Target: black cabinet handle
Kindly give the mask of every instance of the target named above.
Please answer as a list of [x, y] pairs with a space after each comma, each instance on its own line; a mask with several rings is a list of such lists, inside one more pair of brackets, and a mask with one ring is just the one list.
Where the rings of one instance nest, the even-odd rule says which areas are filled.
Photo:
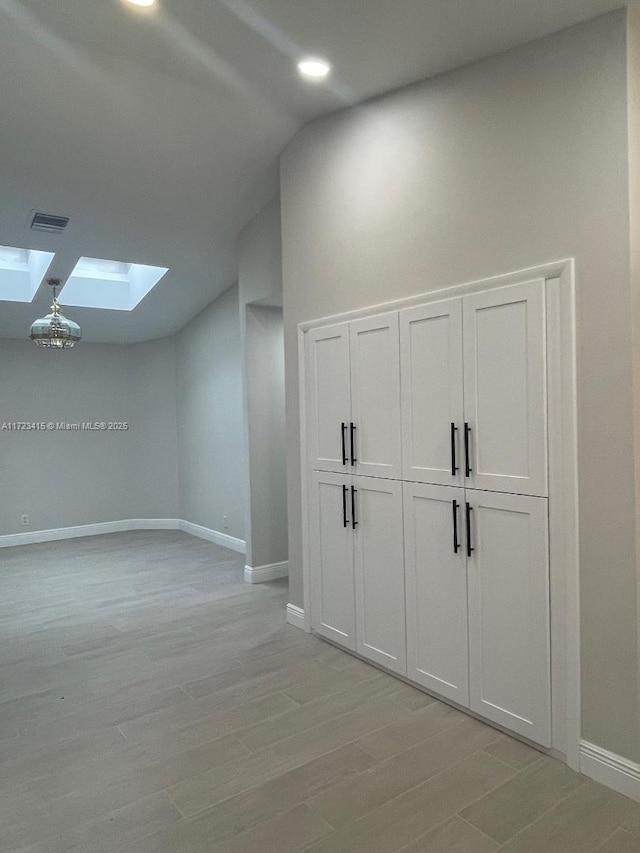
[[464, 434], [465, 456], [465, 475], [468, 479], [473, 471], [470, 465], [470, 444], [471, 428], [468, 423], [464, 423]]
[[460, 545], [458, 539], [458, 511], [459, 505], [457, 501], [453, 499], [452, 503], [453, 517], [453, 550], [457, 555]]
[[459, 469], [456, 463], [456, 437], [457, 429], [454, 423], [452, 421], [451, 426], [451, 472], [452, 476], [455, 476]]
[[343, 527], [347, 529], [349, 522], [347, 518], [347, 499], [348, 487], [345, 485], [342, 486], [343, 492], [342, 496], [343, 500]]
[[466, 502], [466, 527], [467, 549], [467, 556], [470, 558], [475, 549], [471, 546], [471, 518], [472, 508], [468, 502]]
[[355, 496], [358, 490], [351, 486], [351, 499], [352, 527], [354, 531], [359, 522], [356, 520], [356, 503]]
[[355, 438], [356, 426], [352, 423], [350, 423], [350, 443], [351, 463], [352, 467], [357, 461], [355, 454]]
[[346, 437], [346, 425], [343, 421], [341, 427], [341, 439], [342, 457], [342, 461], [343, 467], [347, 465]]

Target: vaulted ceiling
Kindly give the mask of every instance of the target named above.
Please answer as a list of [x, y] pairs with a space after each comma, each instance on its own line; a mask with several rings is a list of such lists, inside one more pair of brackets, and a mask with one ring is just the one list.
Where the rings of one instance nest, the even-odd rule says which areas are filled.
[[[623, 5], [621, 0], [239, 0], [160, 0], [154, 10], [136, 9], [122, 0], [0, 0], [0, 245], [36, 248], [57, 253], [50, 273], [66, 278], [80, 256], [164, 266], [171, 270], [132, 313], [77, 308], [67, 312], [82, 325], [86, 341], [133, 342], [174, 333], [237, 278], [236, 233], [277, 191], [277, 156], [287, 142], [306, 121], [386, 91], [496, 53]], [[25, 337], [32, 320], [46, 309], [50, 297], [44, 284], [32, 304], [0, 302], [0, 337]], [[335, 68], [328, 84], [305, 84], [295, 72], [296, 60], [307, 53], [324, 55]], [[39, 234], [27, 228], [30, 210], [68, 215], [72, 222], [62, 236]]]

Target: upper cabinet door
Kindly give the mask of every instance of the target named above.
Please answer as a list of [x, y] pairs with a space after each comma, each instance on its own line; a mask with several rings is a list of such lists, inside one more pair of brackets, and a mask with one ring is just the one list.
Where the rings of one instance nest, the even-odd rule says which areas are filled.
[[463, 301], [464, 355], [464, 408], [467, 434], [463, 436], [463, 466], [469, 461], [464, 484], [474, 488], [528, 495], [547, 495], [546, 426], [546, 387], [544, 281], [538, 280], [465, 297]]
[[544, 746], [550, 746], [551, 738], [549, 575], [548, 566], [547, 503], [545, 498], [467, 490], [466, 499], [470, 513], [468, 522], [470, 555], [467, 564], [469, 591], [470, 706], [472, 710]]
[[351, 477], [315, 471], [310, 478], [310, 513], [309, 520], [311, 575], [311, 625], [314, 631], [351, 650], [356, 650], [355, 599], [353, 560], [353, 546], [354, 534], [351, 520]]
[[462, 303], [458, 298], [400, 311], [400, 326], [402, 387], [403, 479], [443, 485], [458, 485], [462, 483], [463, 370], [462, 355]]
[[407, 677], [466, 707], [469, 701], [466, 543], [464, 539], [464, 489], [404, 482], [404, 511], [407, 641]]
[[307, 424], [310, 467], [317, 470], [344, 472], [352, 470], [347, 454], [348, 431], [351, 417], [350, 392], [349, 323], [343, 323], [311, 330], [307, 336]]
[[352, 476], [352, 526], [354, 522], [354, 560], [356, 593], [357, 647], [358, 653], [402, 675], [406, 675], [406, 656], [402, 484], [398, 481]]
[[398, 313], [394, 312], [350, 322], [351, 385], [352, 391], [352, 426], [349, 437], [349, 457], [353, 464], [352, 471], [364, 475], [399, 479], [401, 475], [401, 432], [399, 336]]

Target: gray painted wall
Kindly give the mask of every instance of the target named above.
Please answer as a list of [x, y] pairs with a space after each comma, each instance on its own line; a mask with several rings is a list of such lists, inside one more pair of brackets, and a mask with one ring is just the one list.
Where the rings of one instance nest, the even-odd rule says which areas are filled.
[[284, 363], [284, 334], [282, 309], [247, 305], [246, 314], [246, 350], [245, 355], [248, 410], [250, 493], [249, 507], [252, 547], [247, 556], [247, 564], [256, 567], [286, 561], [288, 554]]
[[[0, 421], [57, 422], [127, 421], [131, 428], [125, 432], [20, 432], [0, 431], [0, 535], [142, 517], [177, 517], [177, 482], [175, 400], [175, 372], [171, 339], [134, 346], [117, 346], [88, 344], [60, 353], [38, 349], [31, 341], [1, 340], [0, 345]], [[20, 526], [20, 516], [26, 512], [30, 517], [29, 527]]]
[[[627, 34], [628, 110], [629, 132], [630, 230], [630, 286], [632, 297], [633, 328], [634, 411], [635, 467], [636, 495], [640, 495], [640, 4], [635, 3], [630, 5], [627, 12], [628, 30]], [[640, 502], [636, 500], [636, 560], [640, 559]], [[638, 618], [635, 623], [640, 625], [640, 583], [638, 583]], [[638, 652], [640, 661], [640, 630], [638, 636], [639, 645]], [[639, 680], [639, 708], [640, 706], [640, 678]]]
[[178, 483], [178, 444], [176, 394], [176, 338], [172, 337], [130, 346], [130, 376], [133, 390], [132, 413], [133, 424], [136, 480], [134, 518], [179, 518]]
[[239, 236], [239, 289], [241, 305], [252, 303], [282, 305], [282, 263], [280, 198], [276, 198], [259, 213], [243, 230]]
[[282, 305], [282, 277], [280, 201], [275, 199], [249, 223], [239, 236], [239, 284], [244, 396], [246, 520], [247, 564], [254, 567], [285, 561], [288, 557], [285, 412], [284, 391], [284, 352], [282, 310], [262, 306]]
[[[242, 390], [238, 291], [237, 285], [229, 289], [208, 306], [176, 336], [177, 360], [177, 398], [179, 497], [180, 517], [185, 520], [244, 539], [244, 449], [242, 425]], [[224, 527], [223, 516], [228, 517], [228, 528]]]
[[[0, 427], [3, 421], [127, 421], [131, 427], [125, 432], [0, 432], [0, 535], [134, 518], [180, 518], [224, 532], [223, 516], [228, 516], [228, 534], [243, 539], [244, 517], [241, 368], [237, 286], [217, 298], [176, 337], [132, 345], [84, 344], [60, 354], [36, 348], [30, 341], [0, 340]], [[59, 496], [54, 494], [49, 484], [62, 481]], [[29, 527], [19, 525], [23, 512], [30, 515]]]
[[299, 322], [572, 256], [577, 263], [577, 298], [583, 737], [628, 758], [640, 758], [638, 731], [633, 441], [626, 86], [625, 15], [621, 11], [309, 125], [288, 145], [281, 162], [285, 339], [286, 345], [291, 601], [302, 605], [300, 488], [296, 327]]

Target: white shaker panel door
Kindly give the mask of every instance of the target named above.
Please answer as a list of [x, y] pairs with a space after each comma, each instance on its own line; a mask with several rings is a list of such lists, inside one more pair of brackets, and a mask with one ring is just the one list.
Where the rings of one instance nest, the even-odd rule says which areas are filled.
[[547, 500], [543, 498], [466, 490], [466, 500], [471, 511], [469, 524], [471, 552], [468, 559], [470, 654], [470, 706], [472, 710], [544, 746], [551, 745], [549, 577]]
[[547, 496], [546, 411], [546, 385], [544, 280], [537, 280], [465, 297], [463, 301], [464, 357], [464, 398], [465, 420], [468, 424], [466, 443], [469, 469], [465, 481], [468, 487], [520, 494]]
[[311, 330], [307, 335], [306, 347], [307, 369], [307, 421], [309, 456], [309, 464], [312, 469], [338, 472], [351, 470], [347, 455], [348, 432], [351, 415], [350, 395], [349, 324], [343, 323]]
[[311, 584], [311, 627], [318, 633], [355, 652], [356, 646], [355, 599], [353, 557], [354, 535], [350, 520], [350, 491], [351, 477], [332, 473], [314, 472], [310, 479], [310, 516], [309, 520]]
[[400, 311], [400, 326], [402, 390], [403, 470], [404, 479], [443, 485], [458, 485], [462, 483], [461, 463], [463, 408], [462, 301], [458, 298]]
[[351, 387], [352, 391], [352, 418], [354, 430], [349, 440], [349, 455], [355, 462], [354, 471], [359, 474], [400, 479], [402, 475], [401, 462], [400, 362], [398, 313], [394, 312], [350, 322]]
[[467, 574], [464, 537], [464, 489], [411, 483], [404, 483], [404, 512], [407, 636], [407, 677], [466, 707], [469, 703], [467, 592]]
[[354, 476], [352, 480], [353, 492], [353, 519], [356, 525], [354, 533], [354, 556], [356, 587], [357, 651], [362, 655], [400, 674], [406, 675], [406, 649], [402, 499], [402, 484], [397, 481]]

